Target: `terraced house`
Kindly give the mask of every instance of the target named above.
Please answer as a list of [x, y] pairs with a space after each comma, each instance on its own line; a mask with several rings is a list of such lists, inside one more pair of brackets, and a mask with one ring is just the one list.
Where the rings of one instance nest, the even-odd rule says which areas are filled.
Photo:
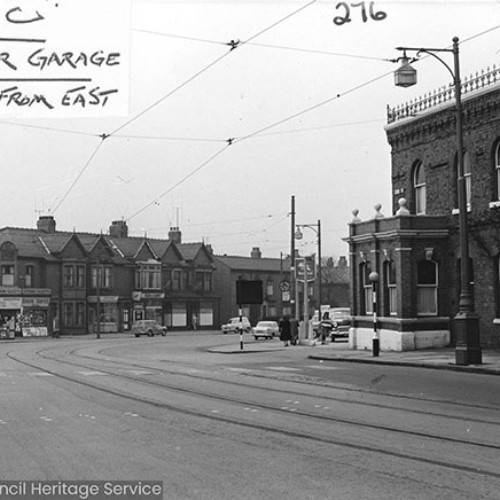
[[50, 334], [56, 320], [64, 334], [80, 334], [92, 332], [117, 332], [129, 329], [135, 319], [154, 319], [168, 327], [183, 329], [191, 328], [195, 321], [198, 327], [211, 328], [219, 324], [219, 300], [213, 290], [214, 261], [211, 250], [202, 243], [182, 243], [179, 228], [172, 228], [165, 240], [129, 236], [125, 221], [115, 221], [111, 224], [108, 235], [58, 231], [53, 216], [41, 216], [36, 229], [7, 227], [0, 230], [0, 336]]
[[368, 277], [373, 270], [379, 274], [376, 299], [381, 349], [410, 350], [456, 343], [456, 329], [453, 319], [457, 313], [460, 290], [460, 253], [457, 178], [458, 154], [463, 156], [469, 235], [468, 240], [473, 294], [475, 298], [475, 311], [479, 317], [480, 343], [484, 346], [500, 346], [500, 70], [494, 67], [462, 81], [463, 121], [463, 151], [457, 151], [453, 88], [446, 87], [397, 107], [388, 109], [388, 122], [385, 128], [392, 155], [392, 207], [387, 208], [393, 215], [384, 217], [380, 207], [364, 221], [356, 210], [346, 240], [350, 244], [351, 264], [351, 295], [354, 318], [350, 341], [355, 348], [370, 349], [372, 341], [373, 287]]

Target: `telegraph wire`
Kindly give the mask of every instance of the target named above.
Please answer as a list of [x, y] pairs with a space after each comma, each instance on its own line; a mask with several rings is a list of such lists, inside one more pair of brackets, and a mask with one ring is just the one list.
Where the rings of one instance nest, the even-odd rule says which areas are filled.
[[65, 133], [81, 135], [89, 136], [98, 137], [98, 134], [94, 133], [77, 131], [73, 130], [43, 126], [31, 125], [32, 124], [19, 123], [4, 121], [0, 121], [0, 124], [15, 126], [35, 129]]
[[112, 135], [111, 137], [115, 139], [135, 139], [152, 140], [175, 141], [200, 142], [213, 142], [224, 143], [228, 141], [226, 139], [204, 138], [175, 137], [163, 136], [156, 136], [134, 135]]
[[79, 180], [91, 163], [94, 158], [101, 147], [104, 141], [101, 141], [92, 153], [88, 159], [85, 165], [66, 192], [52, 212], [54, 214], [65, 200]]
[[197, 72], [175, 88], [166, 94], [143, 110], [110, 133], [110, 135], [114, 135], [121, 130], [133, 122], [147, 113], [187, 85], [214, 66], [230, 54], [231, 50], [218, 57], [206, 66]]
[[241, 43], [246, 44], [270, 30], [307, 8], [313, 4], [317, 2], [317, 0], [312, 0], [306, 4], [279, 20], [255, 34], [246, 40]]
[[393, 71], [385, 73], [349, 89], [342, 94], [337, 94], [323, 101], [275, 122], [244, 136], [234, 139], [234, 143], [240, 142], [258, 135], [270, 129], [294, 119], [307, 113], [317, 109], [344, 96], [356, 91], [388, 76], [393, 74]]
[[133, 31], [161, 36], [174, 38], [186, 40], [221, 45], [227, 45], [223, 42], [212, 40], [186, 36], [166, 33], [160, 32], [141, 29], [133, 29]]
[[339, 57], [343, 57], [361, 59], [367, 60], [382, 61], [387, 61], [387, 59], [373, 56], [358, 55], [356, 54], [339, 53], [321, 50], [313, 49], [308, 49], [304, 48], [283, 46], [271, 44], [267, 44], [251, 42], [250, 45], [261, 47], [270, 48], [308, 53], [323, 55], [329, 55]]
[[[284, 46], [273, 44], [268, 44], [246, 41], [248, 42], [239, 42], [242, 44], [244, 43], [251, 46], [284, 50], [294, 51], [315, 54], [359, 59], [381, 61], [386, 61], [387, 59], [378, 57], [355, 54], [340, 53], [323, 50]], [[139, 29], [132, 30], [135, 31], [153, 34], [160, 36], [170, 37], [192, 41], [195, 41], [220, 45], [227, 45], [227, 43], [219, 41], [185, 36]]]
[[142, 111], [113, 131], [110, 135], [113, 135], [127, 126], [145, 114], [165, 100], [177, 92], [207, 71], [229, 55], [235, 48], [256, 38], [308, 7], [318, 0], [312, 0], [312, 1], [298, 9], [253, 35], [250, 38], [243, 42], [231, 40], [231, 42], [223, 44], [231, 46], [229, 50], [217, 58], [171, 91], [153, 103]]
[[183, 183], [202, 169], [208, 164], [221, 154], [226, 151], [230, 144], [226, 144], [223, 148], [218, 151], [206, 160], [200, 165], [196, 168], [190, 172], [176, 183], [169, 188], [158, 196], [152, 201], [136, 212], [130, 216], [125, 219], [128, 221], [134, 218], [148, 208], [153, 205], [157, 203], [159, 199], [163, 198], [165, 196], [177, 187]]

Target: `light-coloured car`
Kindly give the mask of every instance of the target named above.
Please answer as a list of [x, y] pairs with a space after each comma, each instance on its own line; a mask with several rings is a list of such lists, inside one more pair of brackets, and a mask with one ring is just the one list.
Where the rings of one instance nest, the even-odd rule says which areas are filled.
[[279, 324], [275, 321], [259, 321], [255, 327], [253, 327], [252, 331], [255, 341], [261, 337], [271, 339], [275, 336], [279, 336]]
[[137, 320], [132, 326], [131, 333], [137, 337], [144, 335], [151, 337], [155, 335], [159, 335], [166, 336], [167, 331], [166, 327], [159, 324], [154, 320]]
[[241, 327], [243, 330], [243, 332], [247, 333], [251, 331], [251, 325], [249, 320], [246, 316], [242, 316], [241, 323], [239, 317], [230, 318], [228, 322], [222, 325], [221, 329], [224, 334], [231, 333], [235, 333], [239, 332]]

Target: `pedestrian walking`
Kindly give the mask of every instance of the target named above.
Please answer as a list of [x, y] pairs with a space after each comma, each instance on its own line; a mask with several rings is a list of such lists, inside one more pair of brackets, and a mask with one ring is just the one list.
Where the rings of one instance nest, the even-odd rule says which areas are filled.
[[292, 339], [291, 334], [291, 330], [290, 321], [287, 315], [286, 317], [282, 318], [279, 324], [280, 338], [281, 341], [283, 341], [285, 347], [291, 345], [289, 344]]
[[52, 337], [55, 338], [59, 338], [60, 334], [60, 321], [58, 316], [55, 316], [53, 320], [53, 324]]

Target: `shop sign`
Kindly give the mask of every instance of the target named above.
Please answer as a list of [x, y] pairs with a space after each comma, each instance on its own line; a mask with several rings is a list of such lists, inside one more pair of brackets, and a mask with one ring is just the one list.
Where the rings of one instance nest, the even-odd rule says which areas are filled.
[[141, 298], [144, 299], [163, 299], [165, 295], [164, 293], [158, 292], [141, 292]]
[[[99, 302], [102, 303], [117, 303], [120, 297], [116, 296], [99, 296]], [[88, 302], [91, 303], [97, 303], [97, 296], [89, 296], [88, 298]]]
[[0, 297], [0, 309], [21, 309], [22, 304], [22, 300], [21, 297]]
[[0, 295], [8, 295], [12, 296], [16, 295], [20, 295], [22, 292], [21, 288], [17, 287], [0, 287]]
[[25, 295], [30, 295], [28, 296], [35, 295], [50, 296], [52, 292], [50, 288], [26, 288], [22, 289], [22, 294]]
[[33, 308], [37, 307], [44, 308], [48, 308], [49, 306], [50, 298], [46, 297], [23, 297], [22, 302], [22, 306], [25, 307], [31, 307]]

